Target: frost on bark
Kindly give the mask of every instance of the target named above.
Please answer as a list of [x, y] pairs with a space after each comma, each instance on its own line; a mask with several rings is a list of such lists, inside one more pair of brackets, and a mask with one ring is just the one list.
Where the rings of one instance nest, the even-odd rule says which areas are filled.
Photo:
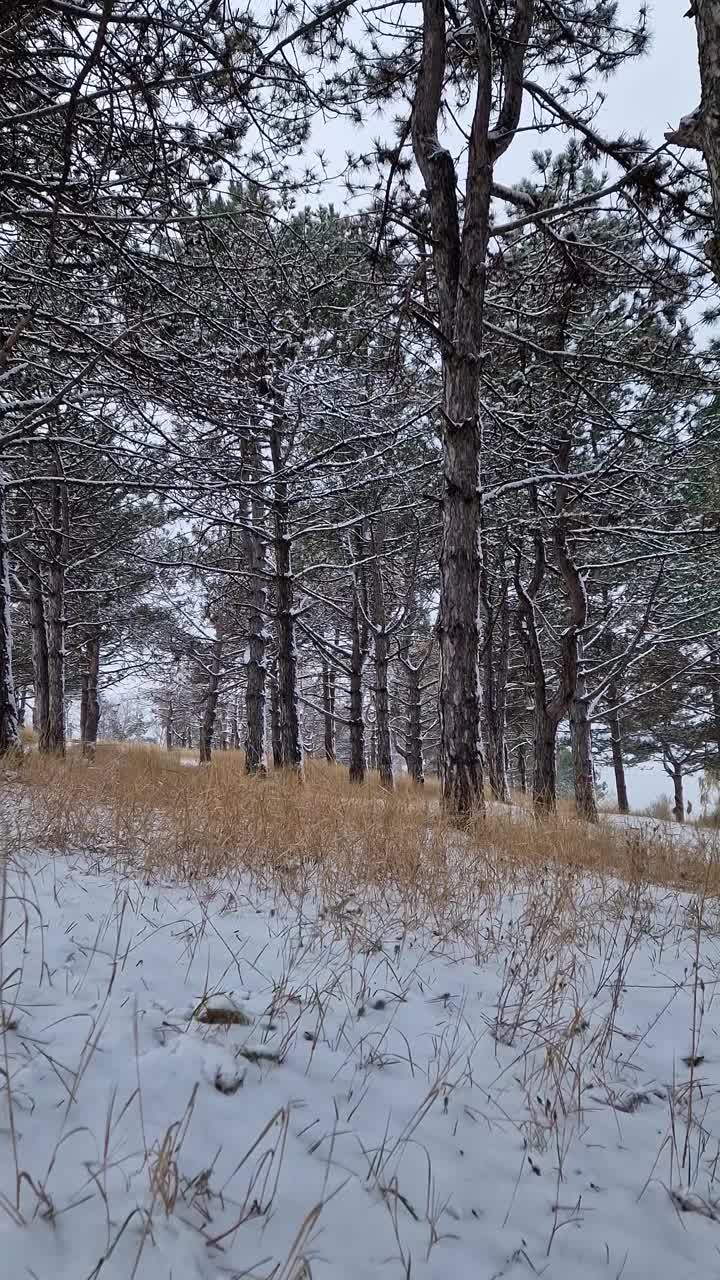
[[720, 284], [720, 6], [717, 0], [693, 0], [687, 15], [694, 17], [696, 24], [701, 91], [701, 103], [696, 109], [682, 119], [677, 128], [666, 132], [666, 139], [669, 143], [702, 151], [707, 166], [713, 207], [714, 234], [707, 249], [715, 278]]
[[[243, 536], [246, 562], [251, 576], [251, 601], [248, 620], [249, 634], [245, 698], [246, 718], [245, 763], [246, 772], [263, 776], [267, 773], [266, 719], [266, 674], [267, 634], [266, 625], [268, 590], [267, 581], [267, 551], [264, 524], [265, 513], [263, 501], [256, 488], [254, 498], [245, 498], [243, 511], [244, 529]], [[244, 460], [249, 474], [257, 479], [261, 466], [260, 452], [256, 441], [251, 441], [244, 448]], [[238, 737], [236, 716], [233, 723], [232, 740], [234, 746]]]
[[204, 700], [203, 713], [200, 725], [199, 748], [199, 758], [201, 764], [211, 762], [213, 740], [222, 673], [223, 640], [222, 635], [217, 635], [212, 645], [208, 669], [208, 682]]
[[47, 750], [64, 756], [66, 744], [65, 672], [65, 578], [69, 536], [69, 519], [67, 489], [65, 483], [54, 483], [52, 498], [53, 538], [53, 554], [49, 564], [47, 578], [47, 623], [49, 708], [48, 719]]
[[0, 473], [0, 755], [21, 751], [18, 712], [14, 686], [12, 662], [12, 630], [8, 520], [7, 509], [7, 492], [5, 478]]
[[271, 451], [273, 466], [273, 500], [276, 602], [277, 682], [283, 767], [292, 770], [300, 780], [303, 776], [303, 749], [300, 724], [298, 688], [298, 664], [294, 604], [294, 584], [292, 566], [292, 549], [288, 487], [284, 474], [285, 464], [282, 452], [281, 428], [276, 423], [271, 432]]
[[479, 629], [478, 617], [481, 430], [478, 405], [487, 254], [494, 163], [510, 144], [520, 118], [523, 87], [523, 64], [532, 22], [534, 0], [518, 0], [507, 36], [502, 92], [495, 127], [491, 129], [492, 59], [488, 9], [474, 2], [469, 5], [476, 72], [476, 92], [469, 141], [462, 221], [457, 202], [458, 177], [453, 159], [438, 137], [448, 59], [445, 0], [423, 0], [423, 47], [415, 89], [411, 126], [413, 149], [424, 183], [429, 207], [438, 298], [443, 387], [441, 416], [443, 481], [438, 636], [440, 655], [439, 721], [440, 730], [439, 765], [445, 807], [462, 819], [483, 807], [483, 769], [480, 738]]

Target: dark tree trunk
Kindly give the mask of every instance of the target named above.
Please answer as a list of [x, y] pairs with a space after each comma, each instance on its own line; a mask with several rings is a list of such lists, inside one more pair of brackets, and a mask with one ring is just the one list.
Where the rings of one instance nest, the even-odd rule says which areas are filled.
[[374, 668], [375, 682], [374, 686], [376, 749], [376, 759], [381, 783], [386, 790], [394, 789], [389, 688], [390, 639], [387, 628], [387, 615], [383, 574], [383, 559], [385, 551], [385, 537], [384, 516], [378, 515], [370, 521], [370, 539], [373, 554], [370, 571], [370, 603], [372, 616]]
[[556, 811], [557, 795], [556, 768], [556, 741], [559, 720], [552, 715], [549, 715], [543, 706], [537, 705], [535, 711], [534, 740], [533, 803], [536, 814], [542, 817], [551, 815]]
[[617, 686], [613, 683], [608, 688], [608, 699], [613, 709], [608, 718], [618, 809], [621, 814], [628, 814], [630, 810], [626, 780], [623, 751], [621, 729], [619, 714], [617, 710], [618, 696]]
[[169, 699], [166, 711], [165, 722], [165, 744], [168, 751], [173, 750], [174, 734], [174, 708], [172, 699]]
[[518, 781], [520, 790], [522, 794], [526, 794], [527, 790], [527, 755], [525, 743], [521, 742], [518, 746], [517, 753], [517, 759]]
[[408, 661], [405, 665], [408, 681], [408, 693], [406, 747], [406, 761], [408, 772], [414, 783], [420, 786], [424, 786], [424, 766], [422, 732], [422, 718], [421, 673], [419, 667]]
[[326, 661], [322, 662], [322, 680], [324, 727], [324, 742], [325, 758], [328, 763], [335, 763], [336, 757], [335, 710], [336, 698], [336, 678], [335, 669]]
[[282, 453], [280, 428], [274, 427], [271, 434], [271, 449], [274, 473], [274, 487], [273, 507], [275, 530], [277, 670], [283, 767], [290, 769], [301, 779], [303, 775], [303, 756], [298, 697], [298, 662], [295, 629], [294, 596], [289, 508], [287, 484], [283, 478], [284, 464]]
[[[44, 754], [50, 751], [49, 707], [50, 706], [48, 644], [41, 577], [38, 561], [33, 557], [28, 557], [28, 577], [29, 607], [32, 641], [32, 656], [34, 687], [33, 728], [38, 732], [38, 747], [40, 752]], [[85, 713], [87, 700], [87, 692], [85, 688]]]
[[673, 762], [671, 772], [673, 782], [674, 796], [674, 803], [673, 810], [676, 822], [683, 824], [685, 820], [685, 811], [683, 781], [682, 768], [680, 764]]
[[20, 728], [24, 727], [26, 714], [27, 702], [27, 685], [23, 684], [18, 691], [18, 721]]
[[[598, 819], [592, 756], [592, 736], [585, 682], [582, 676], [578, 676], [574, 694], [570, 702], [569, 712], [575, 800], [578, 815], [588, 822], [596, 823]], [[582, 645], [578, 639], [578, 662], [582, 655]]]
[[[231, 749], [236, 751], [240, 749], [240, 735], [238, 713], [237, 699], [233, 699], [231, 719], [230, 741]], [[263, 724], [264, 722], [264, 712], [263, 714]]]
[[54, 534], [54, 553], [48, 569], [47, 622], [49, 705], [48, 728], [48, 751], [65, 755], [66, 738], [65, 675], [65, 567], [68, 543], [69, 521], [67, 490], [64, 483], [55, 483], [52, 502]]
[[199, 755], [200, 763], [210, 763], [212, 755], [212, 744], [215, 727], [215, 722], [221, 681], [223, 644], [222, 637], [218, 636], [213, 643], [209, 665], [208, 684], [204, 702], [203, 714], [200, 726]]
[[682, 119], [677, 129], [666, 132], [666, 139], [673, 144], [702, 151], [708, 170], [714, 219], [714, 234], [706, 249], [716, 281], [720, 284], [720, 8], [716, 0], [692, 0], [686, 16], [694, 16], [696, 25], [701, 92], [701, 104], [697, 109]]
[[499, 599], [496, 606], [491, 599], [484, 564], [481, 575], [481, 597], [484, 619], [482, 645], [483, 716], [488, 779], [493, 797], [504, 804], [510, 800], [506, 750], [506, 710], [510, 647], [510, 616], [507, 588], [503, 570]]
[[14, 686], [12, 660], [12, 633], [9, 534], [7, 508], [7, 490], [4, 476], [0, 475], [0, 755], [21, 752], [18, 713]]
[[[266, 626], [268, 594], [267, 579], [267, 557], [265, 537], [265, 509], [258, 495], [251, 501], [246, 499], [244, 540], [246, 557], [252, 575], [245, 699], [246, 716], [245, 767], [247, 773], [265, 776], [267, 769], [266, 722], [267, 644], [268, 640]], [[251, 474], [256, 478], [261, 472], [261, 461], [257, 442], [253, 441], [247, 446], [246, 459]]]
[[[478, 597], [480, 573], [479, 530], [480, 496], [479, 464], [481, 436], [477, 410], [478, 388], [478, 368], [476, 359], [456, 355], [445, 360], [444, 375], [442, 461], [445, 484], [442, 511], [442, 535], [440, 557], [440, 604], [438, 624], [440, 659], [439, 705], [441, 782], [444, 805], [462, 819], [483, 808], [483, 769], [480, 735], [480, 718]], [[475, 287], [482, 288], [479, 276]]]
[[274, 769], [280, 769], [283, 765], [283, 743], [281, 731], [280, 710], [277, 676], [277, 663], [275, 662], [270, 684], [271, 724], [271, 737]]
[[364, 783], [366, 770], [365, 727], [363, 712], [363, 672], [365, 657], [365, 647], [357, 583], [353, 589], [353, 604], [351, 616], [350, 700], [349, 717], [350, 752], [349, 779], [351, 783]]
[[100, 717], [100, 708], [98, 692], [98, 686], [100, 666], [100, 653], [101, 645], [99, 627], [86, 642], [85, 651], [86, 669], [84, 673], [83, 690], [85, 697], [85, 716], [81, 718], [81, 739], [83, 755], [91, 758], [95, 755]]
[[443, 484], [438, 629], [440, 656], [440, 768], [444, 805], [461, 820], [483, 808], [483, 770], [480, 739], [479, 636], [478, 620], [481, 432], [479, 417], [479, 388], [482, 360], [485, 281], [494, 164], [509, 145], [519, 124], [523, 90], [523, 64], [532, 22], [534, 0], [517, 0], [511, 21], [505, 30], [507, 49], [497, 120], [492, 131], [493, 79], [490, 20], [483, 5], [471, 7], [466, 37], [474, 42], [472, 54], [476, 83], [460, 221], [457, 194], [459, 176], [450, 152], [438, 136], [449, 57], [446, 33], [446, 7], [442, 0], [423, 0], [423, 41], [414, 96], [411, 123], [413, 150], [427, 191], [437, 287], [443, 384], [441, 419]]

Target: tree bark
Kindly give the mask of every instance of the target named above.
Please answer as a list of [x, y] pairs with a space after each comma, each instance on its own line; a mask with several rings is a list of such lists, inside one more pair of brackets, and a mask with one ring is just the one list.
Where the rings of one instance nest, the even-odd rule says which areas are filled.
[[199, 751], [200, 764], [210, 763], [212, 756], [212, 745], [221, 680], [222, 664], [223, 641], [221, 636], [217, 636], [213, 643], [210, 658], [207, 689], [204, 702], [203, 714], [200, 726]]
[[714, 234], [706, 249], [716, 281], [720, 284], [720, 8], [716, 0], [692, 0], [688, 14], [694, 16], [696, 24], [701, 91], [701, 102], [698, 108], [680, 121], [679, 128], [666, 132], [667, 142], [703, 152], [708, 171], [713, 209]]
[[592, 755], [592, 734], [585, 683], [581, 675], [577, 680], [575, 692], [571, 700], [569, 711], [575, 799], [577, 814], [586, 821], [594, 823], [598, 822], [598, 812], [595, 791]]
[[676, 822], [683, 824], [685, 820], [685, 811], [682, 767], [680, 764], [673, 762], [671, 775], [673, 780], [674, 798], [674, 803], [673, 810]]
[[522, 794], [526, 794], [527, 790], [527, 759], [525, 742], [521, 742], [518, 746], [517, 751], [517, 762], [519, 787]]
[[613, 768], [615, 780], [618, 809], [621, 814], [628, 814], [630, 810], [625, 771], [620, 720], [617, 709], [618, 695], [617, 687], [613, 682], [608, 688], [608, 698], [613, 709], [608, 718], [608, 725], [610, 733]]
[[359, 598], [359, 588], [356, 580], [353, 585], [353, 601], [351, 617], [350, 697], [349, 718], [350, 753], [349, 774], [349, 782], [360, 784], [364, 783], [366, 770], [365, 725], [363, 713], [363, 671], [365, 659], [365, 638]]
[[534, 758], [533, 779], [533, 805], [536, 816], [545, 817], [555, 813], [557, 805], [556, 753], [556, 740], [559, 721], [555, 716], [548, 713], [544, 706], [536, 705], [535, 714], [533, 751]]
[[335, 763], [336, 759], [335, 707], [336, 701], [336, 673], [330, 663], [324, 660], [322, 664], [322, 683], [324, 727], [324, 747], [326, 763]]
[[410, 660], [405, 663], [408, 681], [407, 727], [406, 736], [406, 762], [409, 775], [417, 786], [423, 786], [425, 782], [422, 733], [422, 711], [421, 668]]
[[165, 744], [168, 751], [173, 750], [174, 724], [174, 707], [172, 699], [168, 699], [168, 703], [165, 718]]
[[280, 428], [276, 424], [271, 431], [271, 451], [274, 474], [273, 512], [275, 529], [276, 617], [278, 693], [283, 766], [293, 771], [300, 780], [303, 776], [303, 753], [299, 711], [298, 686], [298, 660], [296, 643], [290, 522], [287, 483], [283, 477], [284, 463], [282, 453]]
[[519, 123], [523, 90], [523, 65], [533, 18], [533, 0], [518, 0], [506, 37], [502, 92], [495, 128], [491, 131], [493, 83], [489, 18], [485, 6], [472, 4], [469, 13], [475, 45], [476, 91], [467, 157], [462, 226], [457, 201], [458, 174], [451, 154], [441, 143], [438, 134], [448, 62], [444, 0], [423, 0], [423, 44], [414, 97], [411, 124], [413, 150], [425, 184], [429, 208], [439, 308], [439, 344], [443, 371], [442, 428], [443, 491], [438, 632], [440, 655], [439, 721], [440, 725], [439, 759], [444, 806], [462, 820], [484, 807], [480, 722], [478, 591], [480, 574], [479, 550], [481, 429], [478, 409], [487, 254], [494, 164], [510, 143]]
[[68, 545], [69, 521], [67, 490], [64, 483], [54, 483], [53, 488], [52, 503], [54, 552], [48, 568], [47, 616], [48, 672], [49, 710], [48, 719], [48, 751], [65, 755], [66, 743], [65, 686], [65, 569]]
[[11, 605], [9, 534], [7, 507], [7, 493], [5, 477], [0, 473], [0, 755], [21, 752], [21, 746], [17, 705], [13, 678], [12, 651], [13, 643]]
[[271, 736], [273, 759], [273, 765], [276, 770], [283, 767], [283, 744], [281, 730], [280, 711], [277, 674], [277, 660], [273, 665], [273, 672], [270, 684], [270, 702]]
[[[231, 719], [230, 742], [231, 749], [236, 751], [240, 749], [240, 733], [239, 726], [237, 698], [234, 698], [232, 706]], [[263, 713], [263, 729], [265, 718]]]
[[[38, 560], [34, 557], [28, 557], [28, 577], [29, 607], [32, 641], [32, 657], [34, 688], [33, 727], [38, 732], [38, 749], [43, 755], [51, 750], [50, 743], [49, 710], [50, 705], [48, 643], [42, 584]], [[87, 691], [85, 690], [85, 713], [87, 708]]]
[[389, 689], [390, 640], [387, 628], [387, 615], [382, 564], [384, 553], [384, 519], [381, 514], [370, 521], [370, 536], [373, 555], [370, 572], [370, 601], [372, 617], [374, 672], [375, 676], [374, 697], [376, 719], [373, 727], [376, 745], [376, 760], [382, 786], [391, 792], [394, 788]]
[[506, 753], [506, 711], [510, 648], [510, 615], [507, 586], [503, 568], [499, 598], [496, 605], [491, 598], [484, 563], [482, 564], [480, 597], [483, 611], [483, 628], [481, 665], [483, 681], [483, 716], [488, 777], [493, 798], [507, 804], [510, 798]]
[[480, 720], [478, 591], [480, 576], [479, 526], [480, 502], [479, 478], [480, 428], [477, 413], [478, 381], [476, 363], [456, 355], [447, 361], [444, 373], [444, 394], [442, 454], [445, 488], [442, 511], [442, 536], [440, 558], [440, 602], [438, 625], [440, 661], [439, 706], [441, 784], [444, 806], [462, 819], [484, 808]]
[[[266, 624], [268, 594], [267, 579], [267, 552], [264, 527], [265, 517], [264, 505], [259, 495], [252, 500], [246, 498], [244, 514], [245, 524], [244, 537], [245, 555], [251, 575], [251, 605], [249, 613], [249, 639], [247, 657], [247, 674], [245, 696], [246, 719], [245, 768], [247, 773], [263, 776], [267, 773], [266, 718], [267, 644], [268, 640]], [[257, 442], [253, 441], [246, 447], [244, 462], [256, 479], [261, 470], [261, 460]]]
[[100, 637], [100, 629], [97, 627], [86, 643], [85, 648], [86, 669], [84, 673], [83, 692], [85, 696], [85, 714], [81, 719], [81, 733], [82, 755], [92, 758], [96, 751], [100, 714], [100, 707], [98, 693], [101, 642]]

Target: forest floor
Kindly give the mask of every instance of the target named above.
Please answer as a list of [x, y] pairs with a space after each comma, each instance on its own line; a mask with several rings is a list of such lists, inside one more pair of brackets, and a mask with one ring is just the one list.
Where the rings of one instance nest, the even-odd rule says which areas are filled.
[[4, 781], [1, 810], [4, 851], [0, 909], [0, 1267], [7, 1280], [221, 1280], [303, 1280], [526, 1277], [691, 1280], [720, 1273], [720, 879], [716, 847], [706, 834], [680, 844], [656, 829], [584, 828], [568, 818], [549, 825], [495, 816], [460, 836], [443, 825], [427, 799], [403, 787], [388, 798], [373, 783], [360, 794], [343, 785], [339, 771], [316, 767], [303, 789], [286, 779], [245, 780], [237, 759], [192, 771], [159, 752], [105, 750], [95, 764], [30, 761]]

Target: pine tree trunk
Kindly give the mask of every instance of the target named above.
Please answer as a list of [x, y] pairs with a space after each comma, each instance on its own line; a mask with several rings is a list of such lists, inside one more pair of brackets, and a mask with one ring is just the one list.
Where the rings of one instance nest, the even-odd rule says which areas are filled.
[[547, 713], [544, 707], [536, 706], [535, 713], [534, 744], [533, 797], [534, 812], [541, 817], [555, 813], [557, 801], [556, 760], [556, 743], [558, 720]]
[[[237, 751], [240, 749], [240, 736], [238, 714], [237, 699], [234, 699], [232, 705], [231, 724], [230, 741], [231, 749]], [[263, 738], [264, 736], [264, 725], [265, 717], [263, 712]]]
[[64, 606], [65, 572], [63, 563], [54, 559], [48, 569], [48, 612], [47, 617], [49, 713], [48, 718], [47, 751], [63, 755], [65, 751], [65, 652], [64, 645], [65, 627]]
[[84, 722], [81, 727], [82, 752], [84, 756], [92, 758], [95, 754], [97, 743], [100, 714], [100, 708], [98, 692], [98, 686], [100, 666], [100, 634], [99, 627], [86, 643], [85, 649], [87, 666], [86, 671], [86, 682], [84, 688], [86, 695], [86, 712]]
[[174, 724], [174, 708], [172, 699], [169, 699], [166, 711], [165, 722], [165, 743], [167, 751], [171, 751], [173, 748]]
[[[610, 733], [612, 757], [616, 789], [618, 809], [621, 814], [629, 814], [630, 810], [625, 771], [620, 720], [617, 709], [613, 709], [608, 719], [608, 725]], [[618, 692], [617, 687], [613, 681], [608, 690], [608, 697], [611, 707], [616, 708], [618, 701]]]
[[527, 755], [525, 743], [521, 742], [518, 747], [517, 752], [517, 762], [519, 787], [522, 794], [527, 794]]
[[578, 815], [586, 821], [595, 823], [599, 820], [595, 793], [592, 754], [592, 740], [591, 725], [588, 713], [588, 706], [583, 679], [578, 679], [576, 692], [570, 704], [570, 722], [572, 759], [576, 808]]
[[49, 704], [50, 706], [48, 644], [42, 586], [39, 565], [34, 557], [28, 557], [28, 573], [29, 608], [32, 640], [32, 658], [34, 687], [33, 728], [38, 732], [38, 750], [44, 754], [50, 751]]
[[717, 0], [693, 0], [686, 16], [694, 16], [696, 25], [701, 92], [701, 106], [683, 118], [677, 128], [666, 132], [665, 137], [669, 143], [702, 151], [707, 166], [713, 210], [714, 234], [706, 248], [712, 271], [720, 284], [720, 9]]
[[445, 484], [442, 509], [442, 536], [440, 556], [440, 605], [438, 621], [440, 660], [439, 706], [440, 740], [440, 771], [444, 806], [462, 819], [484, 808], [480, 723], [478, 592], [480, 576], [479, 528], [480, 500], [479, 471], [480, 440], [477, 360], [455, 354], [445, 360], [444, 375], [442, 461]]
[[411, 663], [406, 663], [406, 669], [408, 680], [408, 696], [406, 742], [406, 761], [409, 775], [416, 785], [423, 786], [425, 782], [422, 734], [422, 701], [420, 683], [420, 669]]
[[673, 810], [675, 819], [678, 823], [683, 824], [685, 820], [685, 810], [682, 768], [680, 764], [673, 763], [672, 768], [672, 774], [674, 793], [674, 805]]
[[280, 709], [278, 689], [277, 670], [277, 663], [273, 662], [273, 674], [270, 685], [271, 721], [271, 735], [274, 769], [279, 769], [283, 767], [283, 743], [281, 731]]
[[5, 477], [0, 474], [0, 754], [19, 753], [21, 748], [18, 713], [14, 686], [12, 660], [12, 646], [13, 642], [11, 608], [9, 534], [7, 507], [7, 494]]
[[25, 726], [25, 722], [27, 703], [27, 685], [23, 684], [18, 691], [18, 721], [21, 728]]
[[335, 763], [336, 759], [335, 709], [336, 691], [336, 679], [335, 670], [327, 661], [323, 661], [322, 668], [323, 713], [324, 717], [324, 746], [326, 763]]
[[220, 687], [222, 664], [222, 656], [223, 644], [222, 637], [218, 636], [213, 643], [210, 661], [209, 677], [200, 729], [199, 752], [200, 763], [210, 763], [212, 756], [212, 745]]
[[363, 671], [365, 655], [361, 627], [361, 615], [356, 585], [353, 591], [353, 606], [351, 616], [350, 700], [349, 715], [350, 754], [349, 773], [349, 782], [360, 784], [364, 782], [366, 770], [365, 735], [365, 724], [363, 714]]
[[376, 734], [376, 755], [381, 784], [387, 790], [394, 790], [390, 716], [389, 681], [389, 639], [385, 631], [375, 631], [374, 637], [375, 700], [376, 718], [374, 729]]
[[54, 483], [52, 494], [52, 504], [54, 539], [54, 552], [48, 568], [47, 609], [48, 680], [49, 702], [48, 729], [48, 750], [61, 755], [65, 755], [66, 741], [65, 669], [65, 567], [68, 547], [69, 527], [68, 494], [64, 483]]
[[[267, 655], [267, 637], [266, 621], [268, 597], [267, 574], [267, 554], [264, 533], [265, 510], [260, 496], [251, 500], [245, 499], [245, 522], [244, 542], [246, 557], [252, 576], [252, 591], [249, 615], [249, 635], [245, 697], [246, 736], [245, 741], [245, 768], [247, 773], [263, 776], [267, 773], [266, 711]], [[261, 473], [260, 453], [256, 442], [251, 442], [246, 451], [248, 464], [255, 477]]]
[[290, 769], [302, 780], [303, 774], [303, 754], [300, 724], [298, 690], [298, 664], [295, 629], [294, 596], [289, 509], [286, 481], [282, 478], [283, 462], [279, 429], [275, 427], [271, 434], [271, 449], [274, 472], [274, 491], [273, 506], [275, 529], [277, 673], [283, 767]]
[[375, 684], [374, 688], [376, 749], [376, 760], [382, 786], [389, 791], [394, 789], [390, 712], [389, 671], [390, 639], [387, 630], [387, 619], [383, 573], [383, 561], [385, 550], [385, 523], [383, 515], [377, 515], [370, 522], [370, 539], [373, 555], [370, 567], [370, 603], [373, 627], [373, 649]]

